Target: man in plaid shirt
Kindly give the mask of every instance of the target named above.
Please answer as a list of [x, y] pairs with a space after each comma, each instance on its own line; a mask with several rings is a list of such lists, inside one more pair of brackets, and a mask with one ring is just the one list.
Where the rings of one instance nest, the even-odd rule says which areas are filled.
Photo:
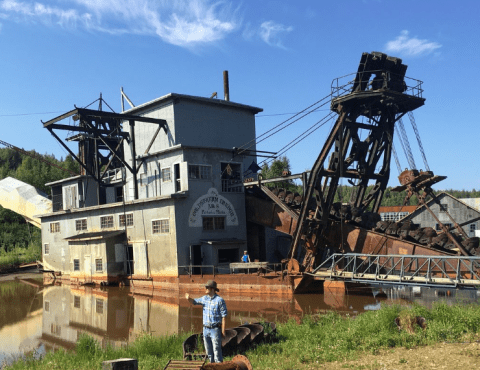
[[191, 304], [203, 306], [203, 329], [204, 343], [210, 362], [223, 362], [223, 358], [221, 346], [222, 337], [225, 337], [225, 325], [227, 313], [227, 309], [224, 299], [216, 294], [219, 290], [215, 281], [209, 280], [205, 286], [206, 290], [206, 295], [200, 298], [192, 299], [187, 292], [185, 298], [190, 302]]

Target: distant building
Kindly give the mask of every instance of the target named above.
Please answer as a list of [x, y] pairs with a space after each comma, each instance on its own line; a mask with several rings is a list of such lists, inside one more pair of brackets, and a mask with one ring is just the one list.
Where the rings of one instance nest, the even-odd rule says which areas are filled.
[[460, 201], [466, 204], [471, 207], [476, 209], [480, 211], [480, 198], [459, 198], [459, 202]]
[[417, 209], [418, 206], [412, 206], [381, 206], [378, 212], [380, 215], [382, 221], [398, 221], [403, 218], [407, 216]]
[[[438, 195], [436, 200], [431, 200], [426, 203], [440, 222], [447, 227], [454, 226], [448, 214], [460, 225], [469, 237], [473, 237], [476, 236], [476, 232], [479, 228], [480, 216], [480, 210], [473, 207], [447, 193], [443, 192]], [[410, 220], [421, 227], [431, 227], [438, 231], [442, 229], [439, 224], [434, 218], [425, 206], [421, 206], [404, 218], [404, 220]]]

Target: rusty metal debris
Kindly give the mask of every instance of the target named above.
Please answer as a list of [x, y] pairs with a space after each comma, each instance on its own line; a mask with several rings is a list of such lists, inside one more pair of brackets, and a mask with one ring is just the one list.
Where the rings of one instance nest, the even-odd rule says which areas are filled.
[[[263, 323], [255, 323], [242, 325], [234, 328], [227, 328], [225, 335], [222, 339], [222, 351], [224, 356], [229, 356], [244, 352], [253, 345], [263, 342], [270, 342], [276, 339], [276, 324], [273, 322], [267, 322]], [[205, 352], [201, 350], [203, 343], [203, 334], [199, 333], [195, 333], [187, 338], [183, 344], [183, 356], [184, 360], [190, 360], [205, 359], [207, 356]]]
[[246, 356], [240, 355], [236, 355], [231, 361], [227, 361], [220, 363], [205, 363], [205, 361], [191, 360], [192, 361], [180, 360], [170, 360], [167, 364], [164, 370], [170, 369], [183, 370], [191, 370], [195, 369], [204, 370], [254, 370], [249, 360]]

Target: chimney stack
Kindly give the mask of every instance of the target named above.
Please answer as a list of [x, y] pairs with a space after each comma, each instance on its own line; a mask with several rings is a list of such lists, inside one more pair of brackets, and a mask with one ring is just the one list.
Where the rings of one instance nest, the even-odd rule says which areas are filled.
[[228, 71], [226, 70], [224, 71], [223, 71], [224, 89], [224, 100], [226, 101], [230, 101], [229, 92], [229, 86]]

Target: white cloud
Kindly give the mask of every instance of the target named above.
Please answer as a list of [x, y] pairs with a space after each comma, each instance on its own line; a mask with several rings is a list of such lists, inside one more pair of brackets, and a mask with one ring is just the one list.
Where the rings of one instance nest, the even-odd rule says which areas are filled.
[[156, 35], [168, 43], [184, 47], [193, 47], [200, 44], [211, 43], [222, 39], [238, 28], [237, 10], [233, 8], [231, 4], [222, 1], [202, 0], [95, 0], [63, 0], [58, 2], [58, 6], [46, 5], [42, 3], [17, 0], [0, 0], [0, 10], [12, 19], [34, 22], [38, 21], [48, 24], [57, 24], [65, 28], [83, 28], [90, 31], [103, 32], [114, 34], [123, 34], [127, 33], [149, 35]]
[[287, 27], [281, 24], [277, 23], [273, 21], [266, 21], [261, 24], [260, 29], [260, 36], [264, 42], [265, 42], [269, 45], [284, 48], [281, 36], [292, 31], [294, 29], [291, 26]]
[[425, 55], [430, 53], [441, 47], [442, 45], [436, 42], [433, 42], [426, 40], [419, 39], [415, 37], [409, 37], [409, 33], [407, 30], [403, 30], [399, 36], [395, 40], [387, 42], [386, 47], [387, 52], [399, 53], [408, 56], [414, 56]]

